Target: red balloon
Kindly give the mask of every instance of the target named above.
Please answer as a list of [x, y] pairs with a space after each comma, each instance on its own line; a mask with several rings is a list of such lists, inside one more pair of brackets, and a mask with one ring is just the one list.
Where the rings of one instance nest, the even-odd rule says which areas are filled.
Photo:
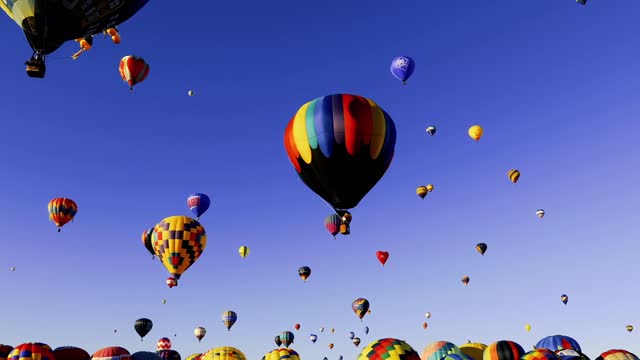
[[384, 266], [389, 257], [389, 253], [385, 251], [378, 251], [377, 250], [376, 255], [380, 263]]
[[295, 324], [294, 326], [295, 330], [299, 330], [300, 328], [300, 324]]
[[133, 86], [145, 80], [148, 75], [149, 71], [149, 66], [143, 58], [134, 55], [130, 55], [122, 58], [119, 65], [119, 71], [122, 79], [130, 85], [130, 90], [132, 90]]

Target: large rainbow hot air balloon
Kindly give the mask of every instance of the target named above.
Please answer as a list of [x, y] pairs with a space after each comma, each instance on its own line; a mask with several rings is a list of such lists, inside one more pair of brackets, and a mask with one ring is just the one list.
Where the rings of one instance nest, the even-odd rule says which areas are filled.
[[155, 254], [159, 257], [165, 267], [172, 276], [166, 281], [169, 287], [177, 286], [179, 277], [191, 266], [195, 263], [205, 249], [207, 241], [207, 237], [204, 227], [197, 221], [189, 217], [183, 216], [172, 216], [164, 219], [154, 227], [153, 238], [153, 245]]
[[422, 353], [421, 358], [423, 360], [439, 360], [446, 355], [451, 354], [462, 354], [462, 352], [455, 344], [445, 341], [437, 341], [425, 347]]
[[55, 356], [49, 345], [42, 343], [33, 342], [29, 343], [24, 343], [17, 346], [11, 351], [7, 357], [7, 360], [55, 360]]
[[483, 356], [483, 360], [519, 360], [525, 353], [524, 349], [518, 344], [512, 341], [505, 340], [501, 340], [493, 343], [488, 346], [484, 351]]
[[372, 100], [357, 95], [343, 94], [336, 94], [318, 98], [301, 106], [286, 128], [284, 136], [284, 143], [287, 154], [302, 181], [314, 192], [332, 206], [336, 213], [342, 217], [346, 214], [347, 210], [355, 207], [382, 177], [390, 165], [394, 154], [396, 139], [396, 129], [392, 118]]

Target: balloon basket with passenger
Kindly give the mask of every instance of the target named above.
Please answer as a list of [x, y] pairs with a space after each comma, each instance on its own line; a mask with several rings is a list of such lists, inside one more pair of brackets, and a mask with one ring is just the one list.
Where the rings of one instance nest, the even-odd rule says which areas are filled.
[[46, 70], [45, 59], [44, 61], [44, 56], [38, 54], [34, 54], [30, 59], [25, 62], [27, 75], [33, 78], [44, 78]]

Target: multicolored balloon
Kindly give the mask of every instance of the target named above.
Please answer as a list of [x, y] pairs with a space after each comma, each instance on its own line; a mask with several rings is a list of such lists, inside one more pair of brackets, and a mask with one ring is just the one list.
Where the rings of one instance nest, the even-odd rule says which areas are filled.
[[545, 214], [545, 210], [543, 209], [538, 209], [536, 212], [536, 216], [540, 218], [543, 218]]
[[111, 346], [113, 347], [108, 347], [97, 350], [92, 356], [92, 360], [131, 360], [131, 354], [124, 348], [117, 346]]
[[428, 188], [425, 186], [418, 186], [416, 190], [416, 194], [422, 199], [424, 199], [428, 194]]
[[324, 224], [326, 229], [333, 235], [333, 236], [335, 240], [336, 235], [340, 232], [340, 227], [342, 223], [341, 217], [338, 215], [334, 213], [329, 215], [325, 218]]
[[483, 360], [483, 353], [487, 346], [487, 345], [480, 343], [471, 343], [469, 340], [468, 343], [459, 346], [460, 351], [464, 354], [468, 356], [473, 360]]
[[295, 350], [291, 349], [283, 348], [273, 350], [265, 355], [261, 360], [300, 360], [299, 354]]
[[564, 335], [551, 335], [553, 336], [548, 336], [538, 341], [535, 346], [536, 349], [547, 349], [552, 351], [565, 350], [574, 350], [581, 353], [581, 348], [578, 342], [574, 339], [568, 336]]
[[562, 294], [561, 297], [561, 301], [566, 305], [568, 301], [569, 298], [568, 297], [566, 294]]
[[55, 360], [55, 356], [50, 346], [46, 344], [42, 343], [34, 342], [29, 343], [24, 343], [17, 346], [7, 355], [7, 360]]
[[390, 165], [394, 154], [396, 139], [396, 130], [394, 122], [389, 115], [371, 100], [360, 96], [347, 94], [337, 94], [318, 98], [303, 105], [289, 123], [285, 130], [284, 141], [286, 151], [301, 180], [314, 192], [332, 206], [338, 215], [344, 216], [347, 210], [355, 207], [382, 177]]
[[247, 360], [245, 354], [237, 348], [226, 346], [218, 347], [210, 350], [206, 352], [202, 355], [201, 360]]
[[197, 221], [191, 218], [184, 216], [172, 216], [164, 219], [154, 227], [153, 240], [154, 252], [171, 275], [167, 282], [168, 287], [178, 286], [178, 280], [183, 273], [196, 262], [206, 247], [207, 239], [206, 232], [203, 226]]
[[[155, 353], [160, 357], [161, 360], [181, 360], [181, 356], [180, 355], [177, 351], [173, 350], [160, 350]], [[109, 359], [104, 359], [107, 360]]]
[[613, 349], [602, 353], [594, 360], [639, 360], [638, 356], [626, 350], [618, 349]]
[[402, 82], [404, 86], [413, 73], [415, 69], [415, 63], [413, 59], [407, 56], [398, 56], [392, 60], [390, 68], [392, 75]]
[[520, 171], [516, 169], [510, 169], [507, 174], [509, 178], [512, 183], [517, 183], [517, 182], [519, 179], [520, 175]]
[[423, 351], [421, 357], [422, 360], [439, 360], [443, 357], [449, 354], [462, 354], [461, 350], [454, 344], [450, 342], [444, 341], [438, 341], [428, 345]]
[[157, 351], [164, 350], [170, 350], [171, 348], [171, 341], [170, 339], [166, 337], [162, 337], [157, 341], [156, 348]]
[[310, 334], [309, 339], [310, 337], [311, 342], [314, 343], [317, 341], [318, 337], [316, 334]]
[[280, 340], [285, 347], [287, 347], [293, 343], [295, 338], [294, 334], [292, 332], [288, 331], [285, 331], [280, 334]]
[[561, 360], [559, 356], [554, 352], [548, 349], [541, 348], [539, 349], [535, 349], [524, 354], [519, 360]]
[[352, 309], [361, 321], [366, 314], [369, 309], [370, 305], [367, 299], [363, 298], [358, 298], [352, 302]]
[[197, 220], [199, 220], [199, 217], [207, 211], [210, 206], [210, 198], [206, 194], [200, 193], [194, 193], [188, 197], [187, 202], [190, 211], [195, 215]]
[[501, 340], [493, 343], [487, 347], [484, 351], [483, 356], [483, 360], [519, 360], [525, 353], [524, 349], [518, 344], [512, 341], [505, 340]]
[[149, 66], [144, 59], [135, 55], [129, 55], [122, 58], [119, 65], [119, 72], [123, 81], [129, 84], [131, 92], [133, 90], [133, 86], [144, 81], [147, 77], [149, 73]]
[[420, 356], [410, 345], [403, 341], [391, 338], [387, 338], [374, 341], [362, 349], [356, 360], [421, 360]]
[[298, 274], [300, 278], [302, 278], [305, 283], [308, 277], [309, 277], [311, 273], [311, 269], [309, 267], [305, 266], [298, 268]]
[[469, 276], [463, 276], [461, 279], [462, 283], [466, 286], [468, 284], [470, 280]]
[[249, 255], [250, 249], [246, 246], [241, 246], [238, 250], [239, 253], [242, 258], [247, 258], [245, 257]]
[[356, 337], [352, 339], [352, 342], [357, 348], [361, 342], [361, 339], [358, 337]]
[[72, 221], [75, 216], [77, 212], [78, 208], [77, 204], [73, 200], [66, 198], [55, 198], [48, 203], [48, 207], [49, 217], [55, 224], [58, 228], [57, 232], [61, 232], [61, 227], [70, 221]]
[[226, 328], [230, 331], [230, 328], [236, 323], [237, 319], [237, 315], [234, 311], [228, 310], [229, 311], [225, 311], [222, 315], [222, 321]]

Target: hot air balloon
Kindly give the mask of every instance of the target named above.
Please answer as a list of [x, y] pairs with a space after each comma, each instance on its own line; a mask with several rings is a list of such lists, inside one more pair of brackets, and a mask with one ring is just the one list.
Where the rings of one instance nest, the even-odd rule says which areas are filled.
[[526, 324], [525, 326], [525, 330], [528, 332], [532, 331], [531, 330], [531, 326], [530, 324]]
[[50, 219], [55, 223], [58, 228], [58, 232], [60, 232], [62, 226], [63, 226], [70, 221], [72, 221], [77, 212], [78, 208], [77, 204], [73, 200], [66, 198], [56, 198], [51, 200], [48, 204], [48, 210]]
[[353, 340], [355, 337], [355, 333], [353, 332], [349, 332], [349, 336], [350, 340]]
[[305, 266], [298, 268], [298, 274], [306, 283], [307, 278], [309, 277], [311, 273], [311, 269], [309, 267]]
[[195, 215], [197, 220], [199, 220], [199, 217], [207, 211], [210, 206], [210, 198], [206, 194], [200, 193], [194, 193], [188, 197], [187, 202], [190, 211]]
[[395, 149], [396, 129], [393, 120], [373, 101], [360, 96], [345, 94], [338, 94], [318, 98], [303, 105], [289, 123], [285, 131], [284, 140], [286, 151], [301, 180], [313, 191], [333, 207], [337, 214], [343, 218], [344, 234], [349, 232], [348, 225], [352, 217], [346, 218], [347, 210], [355, 207], [383, 176], [391, 163]]
[[469, 282], [470, 278], [467, 276], [463, 276], [461, 279], [462, 283], [465, 285], [467, 285]]
[[428, 327], [428, 326], [427, 322], [423, 322], [422, 325], [423, 329], [427, 329]]
[[333, 343], [329, 343], [328, 345], [329, 349], [333, 349], [334, 345]]
[[164, 350], [170, 350], [172, 345], [170, 339], [166, 337], [161, 337], [157, 342], [156, 349], [157, 351]]
[[249, 255], [250, 249], [246, 246], [241, 246], [238, 250], [239, 253], [242, 258], [244, 258]]
[[184, 216], [172, 216], [164, 219], [154, 227], [153, 238], [154, 252], [171, 275], [166, 284], [170, 287], [178, 286], [178, 280], [185, 271], [196, 262], [206, 247], [207, 237], [204, 227], [197, 221], [191, 218]]
[[188, 96], [193, 96], [194, 95], [194, 91], [193, 90], [189, 90], [188, 92]]
[[237, 314], [233, 311], [227, 310], [229, 311], [225, 311], [222, 315], [222, 321], [226, 328], [230, 331], [230, 328], [236, 323], [237, 319]]
[[325, 331], [324, 330], [324, 327], [320, 327], [319, 330], [321, 332]]
[[196, 329], [195, 327], [194, 334], [196, 338], [197, 338], [200, 343], [206, 334], [206, 329], [203, 327], [197, 327]]
[[219, 347], [212, 349], [208, 351], [202, 355], [201, 360], [246, 360], [246, 356], [243, 352], [236, 348], [227, 346], [222, 346], [224, 347]]
[[299, 330], [300, 328], [300, 324], [296, 323], [294, 326], [295, 331], [296, 330]]
[[524, 349], [518, 344], [512, 341], [502, 340], [491, 344], [485, 350], [483, 360], [519, 360], [525, 353]]
[[149, 66], [144, 59], [135, 55], [129, 55], [122, 58], [119, 64], [119, 72], [123, 81], [129, 84], [131, 90], [133, 90], [133, 86], [143, 81], [147, 78], [149, 71]]
[[554, 352], [550, 350], [542, 348], [543, 349], [535, 349], [524, 354], [519, 360], [560, 360], [560, 357]]
[[49, 345], [42, 343], [32, 342], [30, 343], [25, 343], [18, 345], [14, 348], [12, 350], [7, 357], [8, 360], [55, 360], [53, 353]]
[[416, 193], [420, 198], [424, 199], [427, 195], [429, 191], [428, 190], [426, 186], [420, 186], [416, 188]]
[[428, 184], [426, 187], [428, 192], [432, 192], [434, 188], [434, 185], [432, 184]]
[[564, 295], [561, 295], [561, 301], [566, 305], [568, 301], [568, 296], [566, 294], [562, 294]]
[[156, 258], [155, 257], [155, 252], [154, 252], [152, 236], [154, 228], [153, 227], [146, 230], [142, 233], [142, 242], [145, 247], [150, 254], [152, 255], [152, 259]]
[[446, 341], [437, 341], [427, 346], [423, 351], [421, 357], [422, 360], [438, 360], [445, 356], [449, 354], [460, 354], [462, 353], [458, 347], [454, 344]]
[[479, 142], [480, 139], [483, 135], [483, 129], [482, 127], [478, 125], [474, 125], [469, 128], [468, 133], [471, 138], [477, 142]]
[[8, 355], [10, 354], [13, 349], [13, 347], [9, 345], [0, 344], [0, 360], [7, 360]]
[[65, 42], [81, 38], [85, 38], [121, 24], [138, 12], [149, 0], [121, 0], [115, 5], [106, 0], [94, 0], [90, 3], [67, 1], [8, 1], [0, 2], [0, 8], [22, 29], [33, 52], [32, 56], [25, 64], [27, 73], [30, 77], [39, 78], [44, 78], [46, 70], [45, 57], [53, 53]]
[[484, 243], [478, 243], [476, 246], [476, 250], [483, 256], [487, 249], [487, 245]]
[[426, 129], [426, 131], [428, 134], [432, 136], [435, 135], [436, 131], [436, 127], [434, 126], [428, 126]]
[[55, 359], [62, 360], [90, 360], [91, 358], [88, 352], [80, 348], [72, 346], [62, 346], [64, 347], [59, 347], [53, 350], [53, 354]]
[[535, 348], [538, 349], [547, 349], [553, 351], [568, 349], [573, 350], [580, 352], [581, 348], [578, 342], [574, 339], [568, 336], [562, 335], [555, 335], [551, 336], [547, 336], [536, 343]]
[[300, 360], [299, 354], [295, 350], [291, 349], [281, 348], [273, 350], [265, 355], [262, 360]]
[[329, 215], [325, 218], [324, 224], [326, 229], [333, 235], [333, 236], [335, 240], [336, 235], [340, 232], [340, 227], [342, 223], [341, 217], [338, 215], [334, 213]]
[[369, 332], [369, 329], [366, 325], [364, 329], [365, 334], [366, 336]]
[[639, 360], [639, 358], [634, 354], [626, 350], [618, 349], [613, 349], [602, 353], [594, 360]]
[[463, 353], [455, 353], [453, 354], [448, 354], [442, 357], [440, 360], [473, 360], [471, 357]]
[[473, 360], [483, 360], [483, 353], [485, 348], [486, 350], [487, 345], [480, 343], [472, 343], [469, 339], [466, 344], [461, 345], [459, 348], [462, 353], [468, 356]]
[[627, 324], [626, 329], [628, 332], [632, 332], [634, 328], [632, 325], [628, 325]]
[[166, 299], [163, 299], [162, 302], [164, 304], [166, 304], [167, 303]]
[[426, 312], [425, 315], [425, 316], [428, 320], [431, 316], [431, 313], [430, 312]]
[[371, 343], [362, 349], [356, 360], [421, 360], [420, 356], [410, 345], [403, 341], [391, 338], [386, 338], [371, 342]]
[[276, 344], [278, 347], [282, 345], [282, 341], [280, 339], [280, 335], [276, 335], [274, 340]]
[[92, 354], [92, 360], [130, 360], [131, 356], [129, 352], [124, 348], [116, 346], [111, 346], [113, 347], [108, 347], [97, 350], [96, 352]]
[[384, 266], [387, 261], [389, 257], [389, 253], [385, 251], [377, 251], [376, 254], [376, 256], [379, 262]]
[[141, 337], [141, 341], [143, 341], [144, 336], [145, 336], [150, 332], [153, 327], [153, 322], [149, 319], [145, 318], [141, 318], [136, 320], [134, 324], [134, 328], [137, 334]]
[[520, 174], [519, 170], [514, 169], [510, 169], [512, 170], [509, 170], [507, 175], [512, 183], [517, 183], [518, 179], [519, 181]]
[[285, 331], [280, 334], [280, 339], [282, 343], [285, 347], [287, 347], [293, 343], [295, 338], [294, 334], [292, 332], [288, 331]]
[[316, 334], [310, 334], [310, 336], [309, 337], [313, 344], [314, 343], [316, 342], [318, 337], [317, 336]]
[[556, 353], [561, 359], [562, 360], [590, 360], [589, 357], [582, 353], [578, 351], [572, 350], [568, 349], [570, 350], [560, 350], [556, 351]]
[[398, 56], [392, 60], [390, 70], [393, 76], [402, 82], [404, 86], [413, 73], [415, 69], [415, 63], [413, 59], [407, 56]]
[[12, 272], [16, 270], [16, 267], [11, 267], [10, 269]]
[[352, 309], [361, 321], [367, 312], [369, 308], [370, 305], [367, 299], [363, 298], [359, 298], [355, 300], [354, 300], [352, 304]]
[[586, 5], [587, 0], [576, 0], [576, 3], [583, 5]]
[[543, 218], [545, 214], [545, 210], [543, 209], [538, 209], [536, 212], [536, 216], [540, 217], [538, 218]]
[[181, 356], [180, 355], [177, 351], [173, 350], [160, 350], [155, 353], [160, 357], [161, 360], [181, 360]]

